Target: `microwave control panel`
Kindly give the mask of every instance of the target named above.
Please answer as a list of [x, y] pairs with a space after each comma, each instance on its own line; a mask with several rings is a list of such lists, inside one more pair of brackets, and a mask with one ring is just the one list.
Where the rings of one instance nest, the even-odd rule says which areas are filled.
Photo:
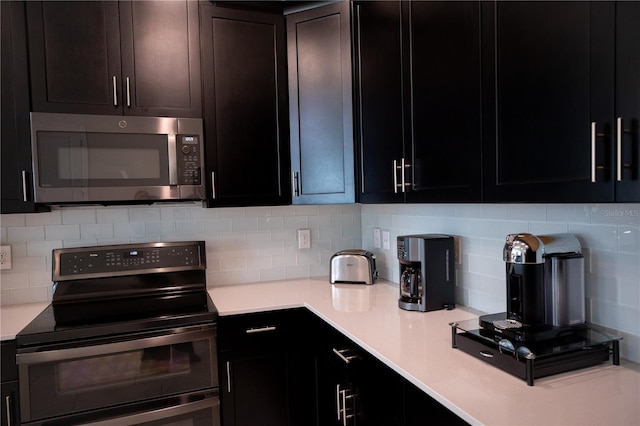
[[201, 181], [202, 147], [200, 141], [200, 137], [196, 135], [177, 135], [178, 185], [200, 185]]

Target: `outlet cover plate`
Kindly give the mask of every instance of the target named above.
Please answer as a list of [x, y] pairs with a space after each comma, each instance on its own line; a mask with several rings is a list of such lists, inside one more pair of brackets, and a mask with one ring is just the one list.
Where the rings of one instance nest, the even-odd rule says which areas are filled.
[[11, 248], [10, 244], [5, 246], [0, 246], [0, 270], [7, 270], [12, 268], [11, 253]]

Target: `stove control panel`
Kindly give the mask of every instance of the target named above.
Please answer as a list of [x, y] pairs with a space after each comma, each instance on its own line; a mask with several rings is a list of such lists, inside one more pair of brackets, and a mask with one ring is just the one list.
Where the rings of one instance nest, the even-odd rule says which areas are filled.
[[117, 275], [133, 275], [143, 273], [165, 272], [174, 270], [197, 269], [205, 269], [204, 250], [204, 242], [191, 242], [173, 243], [152, 243], [119, 245], [73, 249], [54, 249], [54, 281], [79, 278], [78, 276], [91, 276], [95, 277]]

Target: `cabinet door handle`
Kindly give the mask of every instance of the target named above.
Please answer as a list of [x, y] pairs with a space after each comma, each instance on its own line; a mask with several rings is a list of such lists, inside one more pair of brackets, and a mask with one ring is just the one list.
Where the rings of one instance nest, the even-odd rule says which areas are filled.
[[276, 326], [263, 326], [265, 327], [252, 328], [246, 329], [245, 332], [247, 334], [253, 334], [258, 333], [275, 331], [276, 330]]
[[397, 178], [398, 169], [397, 164], [397, 160], [394, 159], [393, 162], [393, 177], [394, 193], [398, 194], [396, 193], [398, 193], [397, 187], [398, 189]]
[[335, 348], [333, 348], [333, 352], [342, 360], [347, 364], [351, 363], [351, 361], [358, 359], [359, 359], [359, 356], [355, 354], [351, 355], [345, 355], [351, 350], [349, 349], [345, 349], [339, 350]]
[[299, 185], [299, 176], [298, 172], [292, 172], [292, 188], [294, 196], [300, 196]]
[[405, 177], [405, 169], [407, 166], [405, 163], [405, 159], [404, 156], [401, 160], [401, 178], [402, 192], [404, 193], [406, 192], [405, 188], [406, 184]]
[[621, 152], [622, 146], [622, 117], [617, 117], [616, 122], [616, 178], [618, 182], [622, 181], [622, 150]]
[[597, 133], [597, 122], [591, 122], [591, 182], [596, 184], [597, 180], [597, 170], [601, 170], [604, 169], [604, 166], [597, 166], [597, 156], [596, 141], [597, 137], [603, 137], [606, 135], [603, 133]]
[[117, 89], [117, 79], [115, 75], [113, 76], [112, 77], [113, 95], [113, 104], [114, 106], [118, 106]]
[[211, 175], [211, 181], [212, 195], [212, 199], [215, 199], [216, 197], [215, 180], [215, 172], [212, 172]]
[[12, 424], [11, 411], [12, 404], [11, 403], [11, 395], [7, 395], [5, 398], [6, 417], [7, 425], [7, 426], [11, 426]]
[[27, 190], [28, 189], [27, 182], [27, 172], [26, 170], [22, 170], [21, 174], [22, 178], [22, 186], [23, 202], [27, 202], [28, 201]]
[[629, 168], [632, 166], [629, 164], [624, 164], [622, 148], [623, 137], [625, 133], [630, 134], [632, 129], [625, 129], [623, 126], [623, 117], [617, 117], [616, 122], [616, 179], [619, 183], [623, 181], [623, 176], [622, 174], [623, 168]]
[[128, 77], [126, 77], [126, 93], [127, 107], [130, 107], [131, 105], [130, 85], [130, 78]]
[[231, 388], [230, 369], [230, 363], [228, 360], [226, 363], [226, 367], [227, 385], [227, 392], [230, 393], [231, 393]]
[[341, 418], [341, 395], [340, 384], [337, 384], [336, 389], [336, 398], [337, 416], [337, 420], [340, 420]]

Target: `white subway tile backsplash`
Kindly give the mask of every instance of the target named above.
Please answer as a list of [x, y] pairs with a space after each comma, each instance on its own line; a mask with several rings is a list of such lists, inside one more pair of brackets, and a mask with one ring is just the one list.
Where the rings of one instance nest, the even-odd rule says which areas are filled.
[[45, 226], [45, 240], [75, 240], [80, 239], [80, 229], [79, 225], [56, 225], [54, 226]]
[[107, 207], [96, 210], [97, 218], [97, 223], [125, 223], [129, 222], [129, 210], [125, 208], [113, 208]]
[[[399, 269], [396, 253], [396, 237], [403, 234], [442, 233], [459, 236], [461, 242], [462, 264], [456, 266], [456, 302], [484, 312], [503, 312], [505, 307], [505, 270], [502, 254], [505, 235], [517, 232], [545, 233], [574, 232], [581, 241], [585, 262], [589, 322], [626, 333], [621, 345], [623, 356], [640, 362], [640, 349], [633, 346], [640, 341], [640, 282], [640, 204], [415, 204], [246, 207], [206, 209], [197, 202], [157, 206], [63, 208], [48, 213], [0, 215], [0, 236], [2, 244], [12, 244], [13, 270], [0, 272], [0, 304], [12, 304], [51, 300], [51, 251], [55, 248], [128, 243], [138, 241], [205, 240], [207, 245], [207, 277], [209, 286], [328, 275], [330, 255], [344, 248], [363, 248], [375, 252], [380, 277], [398, 283]], [[373, 248], [373, 228], [389, 231], [391, 246], [389, 250]], [[297, 229], [311, 228], [312, 248], [303, 250], [297, 249]]]
[[6, 242], [11, 244], [29, 242], [34, 242], [41, 241], [45, 240], [45, 230], [44, 226], [26, 226], [22, 227], [11, 227], [7, 228], [7, 238]]
[[62, 216], [62, 225], [70, 225], [75, 224], [79, 225], [84, 224], [95, 224], [97, 221], [96, 209], [72, 209], [68, 210], [64, 210], [61, 212]]
[[60, 210], [53, 210], [49, 212], [37, 214], [29, 214], [25, 216], [26, 222], [26, 226], [35, 226], [54, 225], [58, 225], [62, 224], [62, 214]]

